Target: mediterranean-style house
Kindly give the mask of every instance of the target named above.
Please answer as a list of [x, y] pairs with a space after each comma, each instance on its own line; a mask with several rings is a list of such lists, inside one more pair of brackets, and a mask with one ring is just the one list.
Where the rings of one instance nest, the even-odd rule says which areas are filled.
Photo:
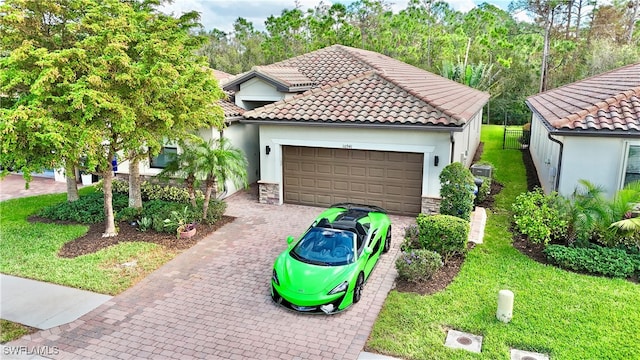
[[[289, 203], [322, 206], [345, 201], [382, 206], [392, 213], [414, 215], [420, 212], [437, 212], [439, 204], [439, 175], [442, 168], [455, 161], [469, 166], [479, 143], [483, 108], [489, 98], [487, 94], [375, 52], [335, 45], [270, 65], [254, 67], [251, 71], [231, 77], [219, 73], [220, 84], [230, 97], [223, 105], [228, 125], [223, 133], [248, 155], [250, 181], [258, 181], [260, 202], [275, 204]], [[205, 140], [220, 136], [215, 128], [198, 132]], [[154, 174], [154, 169], [141, 169], [141, 173]], [[126, 167], [119, 167], [120, 172], [127, 172]]]
[[626, 184], [635, 180], [640, 180], [640, 63], [636, 63], [529, 97], [526, 102], [532, 112], [530, 150], [542, 187], [546, 193], [556, 191], [565, 196], [572, 194], [580, 179], [584, 179], [602, 187], [607, 195], [611, 197]]

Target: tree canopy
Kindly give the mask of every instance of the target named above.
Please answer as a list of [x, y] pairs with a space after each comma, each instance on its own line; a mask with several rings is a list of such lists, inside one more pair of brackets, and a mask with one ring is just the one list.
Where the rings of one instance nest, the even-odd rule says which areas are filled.
[[3, 138], [0, 161], [3, 166], [21, 170], [26, 174], [47, 168], [77, 165], [82, 157], [86, 158], [86, 166], [103, 176], [105, 192], [106, 235], [114, 235], [116, 231], [111, 204], [112, 159], [118, 154], [158, 153], [164, 141], [187, 137], [198, 128], [212, 126], [223, 127], [223, 112], [216, 103], [223, 95], [206, 59], [196, 53], [204, 44], [205, 38], [193, 34], [198, 18], [197, 13], [187, 13], [176, 19], [157, 11], [160, 1], [78, 0], [31, 1], [6, 0], [0, 7], [0, 92], [17, 100], [9, 109], [0, 109], [2, 117], [0, 128]]

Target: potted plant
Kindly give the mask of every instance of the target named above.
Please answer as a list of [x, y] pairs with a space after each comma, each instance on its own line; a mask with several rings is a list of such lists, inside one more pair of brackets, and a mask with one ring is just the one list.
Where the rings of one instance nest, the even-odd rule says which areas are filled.
[[171, 212], [170, 218], [164, 220], [164, 228], [175, 228], [177, 238], [190, 238], [196, 234], [196, 223], [191, 221], [190, 222], [191, 215], [188, 206], [185, 206], [183, 210], [179, 212], [175, 210]]
[[82, 185], [86, 186], [92, 184], [92, 179], [93, 175], [84, 171], [82, 171], [80, 172]]

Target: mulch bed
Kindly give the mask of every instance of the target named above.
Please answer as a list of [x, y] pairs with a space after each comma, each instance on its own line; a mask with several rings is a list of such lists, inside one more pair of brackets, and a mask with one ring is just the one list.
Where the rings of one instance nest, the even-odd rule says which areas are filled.
[[[147, 242], [161, 245], [170, 250], [185, 250], [196, 244], [200, 240], [218, 229], [224, 225], [235, 220], [235, 217], [225, 215], [213, 225], [197, 224], [197, 232], [193, 237], [183, 239], [177, 238], [175, 234], [163, 233], [159, 233], [150, 229], [145, 232], [138, 231], [137, 227], [125, 222], [121, 222], [117, 224], [119, 229], [117, 237], [102, 237], [105, 227], [104, 223], [93, 224], [89, 226], [88, 232], [83, 236], [73, 241], [66, 243], [60, 250], [58, 256], [66, 258], [72, 258], [83, 255], [93, 253], [107, 247], [123, 242]], [[33, 216], [28, 221], [53, 222], [48, 219]], [[70, 224], [70, 222], [54, 222], [59, 224]]]

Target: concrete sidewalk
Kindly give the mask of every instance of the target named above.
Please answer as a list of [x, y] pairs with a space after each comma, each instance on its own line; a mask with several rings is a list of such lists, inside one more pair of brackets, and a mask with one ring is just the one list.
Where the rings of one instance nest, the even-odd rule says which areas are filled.
[[0, 274], [0, 318], [44, 330], [72, 322], [111, 299], [111, 296], [94, 293], [87, 291], [28, 279]]

